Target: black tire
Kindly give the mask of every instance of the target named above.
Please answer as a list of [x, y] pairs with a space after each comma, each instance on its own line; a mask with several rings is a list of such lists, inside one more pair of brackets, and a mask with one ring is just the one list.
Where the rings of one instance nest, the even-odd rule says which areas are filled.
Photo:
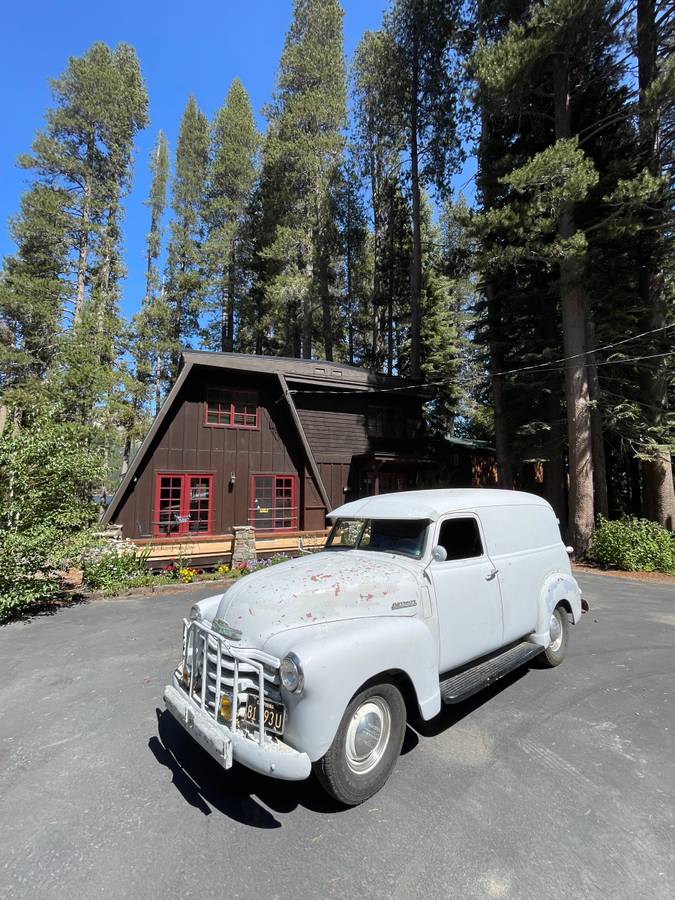
[[[569, 623], [568, 614], [565, 608], [561, 604], [555, 608], [552, 618], [556, 619], [560, 627], [560, 634], [558, 639], [550, 644], [536, 659], [542, 667], [549, 668], [556, 667], [562, 663], [566, 654], [569, 636]], [[552, 631], [554, 627], [552, 621]]]
[[[355, 806], [363, 802], [382, 788], [392, 772], [400, 754], [406, 727], [406, 707], [400, 691], [390, 682], [370, 686], [354, 697], [345, 711], [332, 744], [327, 753], [313, 766], [319, 782], [327, 793], [345, 806]], [[384, 728], [380, 727], [378, 741], [370, 754], [359, 761], [357, 750], [372, 742], [377, 732], [377, 723], [382, 723], [382, 715], [386, 720], [386, 709], [390, 720], [388, 734], [385, 741]], [[356, 728], [356, 712], [362, 708], [361, 729]], [[376, 723], [376, 727], [370, 731], [366, 723], [369, 717]], [[355, 771], [360, 765], [365, 771]]]

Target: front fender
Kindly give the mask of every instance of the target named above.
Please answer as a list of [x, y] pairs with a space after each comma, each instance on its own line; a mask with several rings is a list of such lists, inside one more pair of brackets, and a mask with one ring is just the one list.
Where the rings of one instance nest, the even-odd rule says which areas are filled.
[[529, 640], [545, 647], [550, 643], [550, 621], [553, 610], [564, 600], [569, 606], [574, 625], [580, 620], [582, 615], [581, 596], [581, 589], [571, 574], [558, 572], [549, 576], [545, 581], [540, 594], [536, 632], [529, 636]]
[[411, 679], [422, 718], [430, 719], [440, 711], [438, 652], [433, 636], [426, 623], [419, 618], [400, 617], [348, 620], [289, 630], [276, 635], [267, 642], [264, 650], [280, 658], [292, 651], [299, 657], [304, 673], [304, 691], [299, 697], [284, 691], [288, 712], [284, 740], [294, 748], [308, 754], [312, 762], [320, 759], [329, 749], [348, 703], [363, 684], [381, 673], [393, 670], [401, 671]]

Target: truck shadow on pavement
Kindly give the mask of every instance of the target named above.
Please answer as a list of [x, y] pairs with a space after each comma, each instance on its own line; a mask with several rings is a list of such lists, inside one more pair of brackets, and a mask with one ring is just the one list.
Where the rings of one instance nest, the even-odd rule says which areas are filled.
[[[157, 761], [171, 772], [173, 784], [188, 804], [204, 815], [209, 815], [215, 810], [236, 821], [255, 828], [272, 829], [282, 827], [274, 813], [288, 814], [300, 806], [317, 813], [332, 814], [348, 811], [326, 795], [313, 776], [302, 782], [287, 782], [262, 776], [236, 763], [226, 772], [187, 734], [168, 712], [157, 709], [158, 734], [149, 738], [148, 747]], [[407, 727], [402, 750], [402, 756], [414, 750], [421, 741], [433, 738], [461, 720], [527, 673], [529, 667], [524, 666], [464, 702], [445, 708], [429, 723], [415, 718]]]
[[324, 794], [312, 777], [303, 782], [286, 782], [263, 776], [235, 763], [231, 770], [224, 770], [187, 734], [168, 712], [157, 709], [158, 734], [149, 739], [148, 746], [157, 761], [172, 772], [172, 782], [186, 802], [205, 815], [210, 815], [214, 809], [243, 824], [264, 829], [278, 828], [282, 825], [270, 810], [280, 813], [291, 812], [300, 805], [317, 812], [337, 812], [342, 808]]

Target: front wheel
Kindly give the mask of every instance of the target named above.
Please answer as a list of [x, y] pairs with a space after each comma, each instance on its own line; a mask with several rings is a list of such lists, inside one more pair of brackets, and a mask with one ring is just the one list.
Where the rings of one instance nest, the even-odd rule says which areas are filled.
[[348, 806], [358, 805], [381, 789], [389, 777], [400, 754], [406, 726], [406, 708], [401, 692], [392, 684], [384, 683], [366, 688], [353, 698], [344, 714], [332, 744], [325, 756], [314, 765], [318, 780], [326, 791], [341, 803]]
[[567, 613], [563, 606], [557, 606], [552, 614], [550, 621], [550, 641], [549, 645], [543, 653], [537, 658], [543, 667], [554, 667], [560, 664], [564, 660], [567, 649], [569, 634], [569, 622]]

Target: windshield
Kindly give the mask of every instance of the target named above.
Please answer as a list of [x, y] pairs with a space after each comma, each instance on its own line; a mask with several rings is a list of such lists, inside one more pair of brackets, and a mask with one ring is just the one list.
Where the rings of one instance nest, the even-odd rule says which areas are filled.
[[428, 520], [382, 520], [338, 519], [329, 535], [326, 545], [326, 550], [347, 550], [354, 549], [399, 554], [419, 560], [423, 554]]

